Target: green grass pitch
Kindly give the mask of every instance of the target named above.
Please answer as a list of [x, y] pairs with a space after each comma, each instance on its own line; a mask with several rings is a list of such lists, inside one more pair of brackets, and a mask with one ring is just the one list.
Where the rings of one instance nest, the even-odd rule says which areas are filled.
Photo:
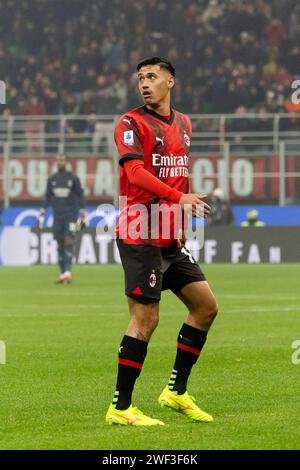
[[185, 317], [185, 308], [172, 293], [164, 293], [160, 309], [160, 323], [151, 341], [143, 372], [135, 388], [134, 403], [146, 413], [165, 422], [165, 427], [141, 428], [109, 426], [104, 423], [104, 417], [115, 388], [117, 350], [128, 321], [127, 305], [123, 292], [123, 274], [120, 266], [75, 266], [73, 285], [54, 285], [58, 269], [54, 266], [38, 266], [26, 268], [0, 268], [1, 299], [0, 304], [0, 340], [5, 341], [7, 350], [7, 363], [0, 366], [0, 449], [103, 449], [108, 450], [127, 449], [164, 450], [205, 449], [300, 449], [300, 402], [299, 398], [300, 366], [292, 363], [292, 342], [300, 339], [300, 308], [299, 265], [282, 265], [208, 265], [204, 270], [215, 293], [220, 307], [220, 312], [209, 334], [207, 343], [189, 381], [189, 390], [197, 399], [202, 408], [213, 415], [215, 419], [211, 424], [194, 423], [173, 411], [159, 408], [157, 398], [168, 380], [175, 356], [175, 345], [178, 331]]

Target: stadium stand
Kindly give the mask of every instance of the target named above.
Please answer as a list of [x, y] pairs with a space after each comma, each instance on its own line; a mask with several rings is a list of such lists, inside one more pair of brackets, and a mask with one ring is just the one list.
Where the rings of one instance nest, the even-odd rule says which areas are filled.
[[[92, 0], [85, 3], [79, 0], [52, 2], [44, 0], [1, 0], [0, 53], [0, 78], [7, 83], [7, 106], [0, 109], [4, 115], [101, 114], [121, 113], [138, 102], [134, 78], [132, 74], [137, 62], [145, 55], [165, 55], [176, 65], [178, 78], [174, 98], [174, 105], [186, 113], [235, 113], [242, 105], [244, 112], [291, 112], [290, 85], [294, 79], [299, 78], [300, 68], [300, 3], [296, 0], [285, 0], [284, 10], [281, 1], [254, 0], [250, 2], [230, 0], [200, 0], [193, 2], [185, 0]], [[292, 122], [288, 120], [286, 125], [293, 126]]]

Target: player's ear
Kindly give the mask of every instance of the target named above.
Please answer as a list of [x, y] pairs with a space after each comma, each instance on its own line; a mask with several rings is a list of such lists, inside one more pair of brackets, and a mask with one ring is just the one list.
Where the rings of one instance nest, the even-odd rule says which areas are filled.
[[174, 77], [170, 75], [168, 79], [168, 88], [170, 89], [174, 86], [175, 82], [175, 78]]

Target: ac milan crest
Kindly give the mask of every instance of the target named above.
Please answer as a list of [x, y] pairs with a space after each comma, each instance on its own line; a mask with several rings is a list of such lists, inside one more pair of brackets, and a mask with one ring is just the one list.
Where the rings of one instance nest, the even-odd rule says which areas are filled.
[[187, 133], [184, 131], [184, 139], [185, 143], [189, 148], [190, 146], [190, 139]]
[[153, 273], [152, 273], [149, 278], [149, 283], [150, 287], [154, 287], [156, 285], [157, 279], [155, 274]]

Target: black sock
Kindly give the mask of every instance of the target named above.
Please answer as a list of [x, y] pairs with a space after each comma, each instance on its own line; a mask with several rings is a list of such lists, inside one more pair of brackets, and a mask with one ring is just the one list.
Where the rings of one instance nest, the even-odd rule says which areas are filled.
[[181, 394], [185, 393], [189, 376], [193, 365], [195, 364], [204, 345], [206, 340], [207, 333], [184, 323], [179, 333], [177, 343], [177, 352], [174, 366], [168, 385], [169, 390]]
[[128, 408], [130, 406], [132, 394], [136, 379], [139, 377], [147, 352], [147, 347], [148, 343], [144, 341], [125, 335], [122, 340], [119, 350], [118, 369], [118, 373], [116, 389], [113, 402], [117, 409], [123, 410]]

